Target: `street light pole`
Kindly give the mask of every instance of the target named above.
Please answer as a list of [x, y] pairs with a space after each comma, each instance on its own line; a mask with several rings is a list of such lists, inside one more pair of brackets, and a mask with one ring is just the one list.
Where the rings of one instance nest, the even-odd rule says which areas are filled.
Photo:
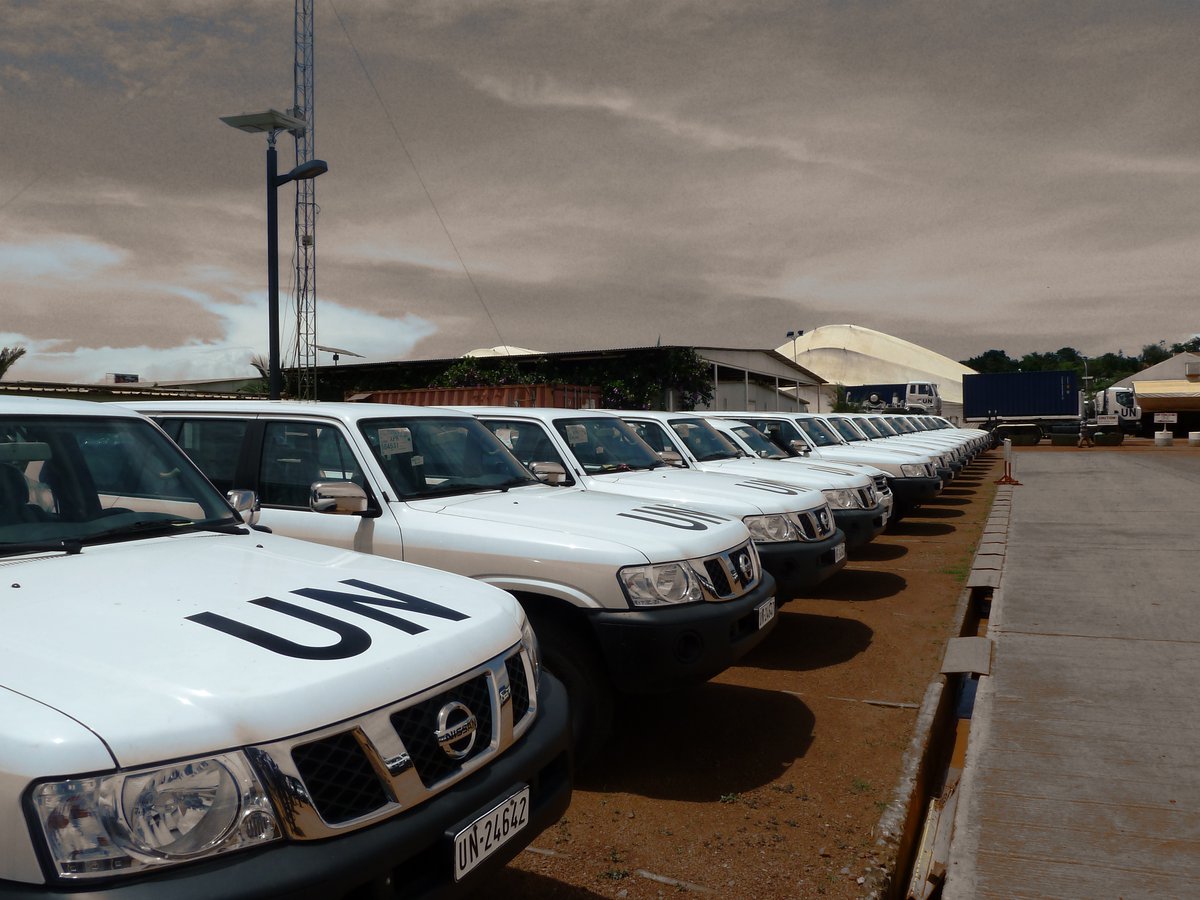
[[329, 170], [326, 162], [318, 159], [310, 160], [297, 166], [281, 177], [277, 171], [276, 137], [279, 132], [286, 130], [296, 135], [303, 133], [307, 125], [304, 120], [272, 109], [262, 113], [225, 117], [220, 119], [232, 127], [251, 133], [266, 133], [268, 137], [266, 165], [267, 246], [268, 264], [268, 379], [269, 399], [280, 400], [282, 388], [279, 335], [278, 188], [289, 182], [314, 178]]
[[278, 194], [277, 153], [275, 143], [277, 131], [273, 130], [268, 133], [268, 145], [266, 161], [267, 245], [268, 269], [268, 338], [269, 342], [268, 377], [269, 399], [276, 400], [281, 398], [282, 385], [279, 334], [279, 283], [278, 244]]

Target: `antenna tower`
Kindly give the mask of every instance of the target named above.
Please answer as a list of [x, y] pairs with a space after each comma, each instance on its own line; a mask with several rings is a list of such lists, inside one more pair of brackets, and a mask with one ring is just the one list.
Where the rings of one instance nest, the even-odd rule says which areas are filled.
[[[316, 398], [316, 220], [318, 209], [315, 196], [315, 178], [296, 181], [295, 236], [295, 303], [297, 318], [296, 345], [296, 398], [312, 400]], [[314, 159], [314, 11], [314, 0], [295, 0], [294, 96], [292, 114], [307, 123], [303, 133], [296, 136], [296, 166]]]

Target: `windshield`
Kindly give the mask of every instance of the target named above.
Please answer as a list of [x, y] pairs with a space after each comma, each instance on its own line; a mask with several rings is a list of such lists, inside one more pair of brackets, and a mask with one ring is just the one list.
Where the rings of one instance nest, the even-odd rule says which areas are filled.
[[566, 442], [577, 462], [587, 474], [601, 474], [620, 471], [648, 470], [665, 465], [662, 460], [623, 420], [613, 417], [597, 417], [588, 417], [555, 419], [554, 426]]
[[175, 445], [146, 420], [110, 416], [0, 416], [0, 553], [61, 546], [65, 548], [162, 533], [178, 533], [185, 530], [239, 527], [242, 523], [219, 493], [199, 472]]
[[877, 430], [881, 436], [897, 436], [900, 432], [895, 428], [892, 420], [884, 417], [871, 417], [870, 422]]
[[768, 459], [788, 459], [788, 454], [769, 440], [762, 432], [750, 425], [734, 425], [731, 430], [750, 448], [756, 457]]
[[869, 438], [874, 439], [879, 439], [885, 436], [876, 426], [875, 420], [865, 417], [859, 417], [854, 420], [855, 425]]
[[702, 419], [672, 420], [670, 426], [695, 457], [702, 462], [737, 458], [742, 455], [737, 448], [714, 428]]
[[811, 418], [804, 418], [796, 420], [799, 427], [815, 446], [820, 447], [836, 446], [843, 443], [837, 435], [827, 424], [820, 420]]
[[431, 416], [361, 420], [359, 427], [398, 499], [407, 500], [492, 490], [502, 490], [538, 482], [489, 429], [473, 418]]
[[849, 442], [864, 441], [864, 435], [856, 428], [856, 424], [850, 420], [842, 417], [829, 417], [825, 420], [834, 427], [843, 439]]

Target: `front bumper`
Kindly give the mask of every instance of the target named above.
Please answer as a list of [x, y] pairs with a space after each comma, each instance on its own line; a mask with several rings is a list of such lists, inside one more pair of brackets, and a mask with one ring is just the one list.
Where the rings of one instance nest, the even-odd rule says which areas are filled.
[[[284, 842], [119, 882], [85, 885], [28, 885], [0, 881], [0, 898], [139, 900], [247, 900], [266, 897], [326, 900], [353, 896], [455, 897], [479, 890], [493, 872], [502, 867], [567, 810], [571, 797], [570, 722], [566, 689], [550, 673], [543, 671], [538, 694], [539, 713], [529, 731], [506, 753], [455, 786], [396, 817], [352, 833], [322, 841]], [[457, 883], [453, 882], [453, 834], [523, 785], [529, 785], [531, 807], [527, 826]]]
[[602, 652], [611, 679], [617, 690], [640, 693], [663, 691], [705, 681], [727, 668], [760, 643], [774, 627], [779, 617], [774, 616], [760, 628], [758, 607], [776, 596], [775, 580], [765, 571], [759, 585], [747, 594], [732, 600], [632, 609], [626, 611], [604, 610], [591, 611], [588, 618]]
[[910, 510], [921, 503], [926, 502], [934, 498], [942, 491], [943, 481], [937, 477], [895, 477], [889, 476], [888, 480], [893, 496], [894, 508], [896, 512]]
[[791, 600], [840, 571], [846, 564], [846, 537], [838, 527], [829, 538], [812, 542], [756, 543], [764, 568], [775, 577], [780, 602]]
[[865, 545], [885, 529], [888, 518], [888, 509], [878, 503], [871, 509], [834, 509], [834, 520], [844, 534], [847, 549], [852, 549]]

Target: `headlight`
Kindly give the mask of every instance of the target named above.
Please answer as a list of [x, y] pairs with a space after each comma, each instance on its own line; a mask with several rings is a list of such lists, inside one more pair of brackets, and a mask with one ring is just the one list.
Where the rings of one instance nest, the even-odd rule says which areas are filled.
[[926, 473], [926, 466], [919, 464], [901, 464], [901, 474], [905, 477], [923, 477]]
[[528, 619], [524, 617], [522, 625], [522, 632], [521, 645], [529, 659], [533, 673], [534, 683], [533, 687], [535, 694], [540, 683], [540, 651], [536, 635]]
[[682, 563], [665, 564], [627, 567], [619, 570], [618, 575], [626, 594], [632, 605], [641, 607], [689, 603], [703, 600], [701, 585], [688, 566]]
[[777, 514], [748, 516], [742, 520], [748, 529], [753, 540], [768, 543], [788, 541], [797, 539], [797, 535], [792, 523], [787, 516]]
[[145, 770], [40, 784], [32, 793], [34, 811], [59, 876], [76, 879], [132, 873], [274, 841], [281, 836], [277, 820], [263, 789], [244, 756], [230, 753]]
[[839, 509], [851, 509], [858, 508], [859, 504], [856, 492], [846, 489], [824, 489], [822, 492], [829, 504], [833, 507]]

